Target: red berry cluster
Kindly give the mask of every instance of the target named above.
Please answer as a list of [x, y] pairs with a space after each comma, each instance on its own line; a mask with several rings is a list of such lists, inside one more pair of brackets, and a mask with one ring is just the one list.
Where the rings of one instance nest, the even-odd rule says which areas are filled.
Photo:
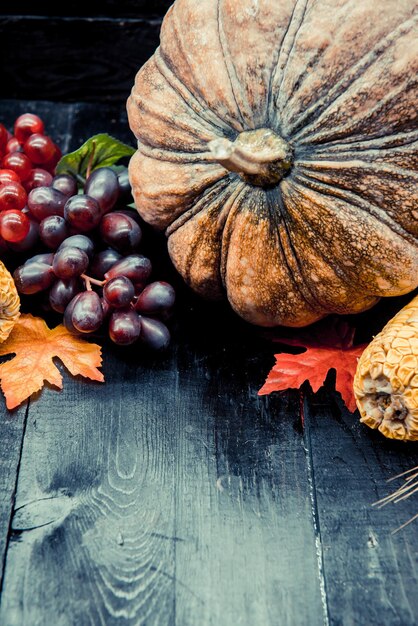
[[0, 123], [0, 248], [8, 248], [7, 243], [14, 244], [20, 242], [26, 238], [31, 228], [31, 223], [26, 206], [28, 193], [34, 188], [51, 184], [57, 163], [61, 157], [61, 151], [51, 138], [44, 133], [44, 123], [38, 116], [30, 113], [25, 113], [17, 118], [14, 125], [14, 134], [9, 133], [4, 125]]

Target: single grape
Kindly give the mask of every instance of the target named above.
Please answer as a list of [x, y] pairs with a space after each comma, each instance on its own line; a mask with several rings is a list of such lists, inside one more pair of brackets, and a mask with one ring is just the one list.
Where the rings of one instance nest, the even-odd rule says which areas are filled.
[[69, 197], [77, 195], [77, 183], [76, 179], [72, 176], [67, 174], [62, 174], [54, 177], [52, 181], [52, 187], [58, 190], [62, 193]]
[[13, 181], [0, 185], [0, 211], [5, 211], [11, 209], [18, 211], [22, 210], [26, 206], [27, 198], [27, 193], [20, 183]]
[[27, 235], [30, 229], [30, 222], [28, 217], [20, 211], [12, 209], [13, 210], [7, 210], [0, 213], [0, 234], [5, 241], [14, 243], [21, 242]]
[[30, 171], [29, 177], [24, 181], [24, 187], [28, 194], [32, 189], [42, 186], [50, 187], [53, 179], [51, 174], [47, 171], [41, 168], [35, 168]]
[[114, 264], [105, 274], [105, 279], [108, 280], [117, 276], [125, 276], [130, 279], [132, 283], [143, 282], [147, 280], [151, 273], [152, 268], [150, 260], [148, 258], [138, 254], [134, 254], [121, 259]]
[[42, 242], [49, 248], [55, 251], [61, 243], [69, 236], [69, 225], [63, 217], [57, 215], [53, 215], [46, 218], [40, 222], [39, 229], [39, 235]]
[[19, 142], [15, 137], [10, 137], [7, 142], [6, 147], [6, 151], [5, 149], [6, 154], [8, 153], [19, 152], [23, 152], [23, 148]]
[[28, 137], [23, 145], [24, 152], [33, 164], [40, 165], [47, 163], [54, 155], [55, 151], [55, 145], [51, 138], [45, 135], [38, 133], [34, 133]]
[[140, 319], [137, 313], [131, 309], [112, 311], [109, 322], [109, 336], [113, 342], [119, 345], [129, 345], [135, 342], [140, 337], [141, 331], [141, 324]]
[[122, 308], [128, 306], [133, 298], [135, 293], [134, 286], [128, 277], [123, 276], [118, 276], [106, 282], [103, 288], [103, 298], [114, 308]]
[[8, 132], [6, 128], [3, 124], [0, 124], [0, 154], [4, 154], [8, 140]]
[[2, 168], [11, 170], [15, 171], [18, 175], [21, 181], [25, 181], [29, 176], [32, 168], [32, 164], [28, 156], [20, 152], [14, 151], [16, 152], [11, 152], [5, 155], [2, 161]]
[[103, 312], [104, 319], [106, 319], [112, 310], [111, 306], [109, 304], [104, 298], [100, 298], [102, 308]]
[[53, 269], [56, 276], [62, 279], [66, 280], [77, 277], [84, 273], [88, 267], [89, 263], [89, 257], [84, 251], [74, 247], [64, 247], [56, 252], [53, 262]]
[[25, 238], [20, 241], [16, 243], [9, 243], [9, 248], [16, 252], [27, 252], [33, 249], [37, 243], [39, 239], [39, 224], [33, 219], [28, 215], [28, 218], [30, 223], [29, 230]]
[[114, 250], [109, 248], [95, 254], [89, 268], [89, 275], [100, 280], [103, 280], [105, 274], [116, 262], [122, 258], [120, 254]]
[[59, 191], [51, 187], [41, 186], [34, 189], [28, 194], [28, 207], [31, 213], [39, 222], [52, 215], [64, 216], [64, 207], [68, 198]]
[[150, 314], [156, 314], [168, 311], [173, 307], [175, 300], [175, 292], [173, 287], [169, 283], [162, 281], [156, 281], [146, 286], [139, 296], [135, 304], [135, 310], [141, 313]]
[[141, 333], [140, 338], [141, 342], [154, 350], [162, 350], [168, 347], [170, 340], [170, 333], [167, 327], [160, 321], [156, 319], [140, 316], [141, 324]]
[[4, 169], [0, 169], [0, 185], [5, 184], [11, 182], [15, 182], [20, 183], [20, 178], [17, 173], [13, 170]]
[[73, 326], [72, 321], [72, 314], [74, 307], [82, 293], [78, 293], [69, 303], [66, 308], [64, 314], [63, 319], [63, 323], [66, 329], [73, 334], [77, 336], [81, 336], [81, 333]]
[[24, 143], [29, 136], [36, 133], [39, 134], [44, 134], [44, 124], [42, 120], [36, 115], [29, 113], [24, 113], [17, 118], [14, 125], [14, 134], [16, 138], [20, 143]]
[[140, 226], [130, 217], [120, 212], [114, 212], [103, 215], [100, 225], [100, 233], [103, 241], [123, 254], [129, 254], [137, 249], [142, 237], [142, 232]]
[[113, 208], [117, 201], [119, 196], [119, 189], [118, 178], [114, 170], [108, 167], [102, 167], [93, 171], [87, 180], [84, 190], [85, 194], [95, 199], [98, 203], [102, 214], [109, 212]]
[[66, 247], [74, 247], [84, 251], [88, 256], [90, 260], [93, 256], [94, 252], [94, 245], [91, 239], [85, 235], [77, 234], [78, 235], [73, 235], [64, 240], [59, 247], [58, 250], [60, 250]]
[[55, 144], [54, 145], [54, 152], [51, 158], [43, 164], [43, 168], [55, 175], [55, 169], [57, 164], [61, 158], [62, 157], [62, 153], [59, 147]]
[[75, 196], [68, 199], [65, 205], [64, 214], [65, 219], [69, 222], [71, 226], [80, 232], [88, 232], [94, 229], [100, 222], [101, 212], [98, 202], [93, 198], [87, 195], [82, 194]]
[[19, 293], [29, 295], [36, 293], [49, 288], [55, 280], [55, 277], [51, 266], [43, 263], [26, 263], [22, 266], [18, 267], [13, 274], [13, 278]]
[[130, 185], [128, 168], [126, 168], [117, 174], [119, 187], [119, 200], [125, 204], [129, 204], [133, 201], [131, 185]]
[[69, 303], [83, 288], [81, 282], [77, 279], [72, 279], [65, 281], [58, 279], [52, 286], [49, 291], [49, 302], [52, 309], [59, 313], [64, 313]]
[[47, 253], [41, 253], [33, 256], [25, 261], [25, 265], [28, 265], [34, 263], [40, 263], [52, 266], [53, 261], [54, 257], [54, 253], [53, 252], [49, 252]]
[[76, 330], [83, 333], [88, 333], [95, 332], [102, 324], [104, 316], [99, 295], [94, 291], [85, 291], [78, 295], [78, 299], [73, 308], [71, 319], [73, 325]]

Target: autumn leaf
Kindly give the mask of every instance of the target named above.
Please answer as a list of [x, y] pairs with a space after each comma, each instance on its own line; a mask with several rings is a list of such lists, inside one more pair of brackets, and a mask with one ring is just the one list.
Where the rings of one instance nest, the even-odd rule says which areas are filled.
[[0, 374], [1, 388], [5, 395], [7, 408], [12, 410], [32, 394], [40, 390], [46, 382], [62, 389], [62, 376], [53, 361], [55, 357], [59, 358], [72, 375], [81, 375], [96, 381], [104, 382], [103, 374], [97, 369], [102, 363], [100, 346], [88, 342], [71, 335], [62, 324], [51, 330], [42, 319], [27, 314], [20, 317], [7, 340], [0, 344], [0, 356], [11, 354], [15, 354], [14, 358], [0, 365]]
[[268, 376], [264, 385], [259, 391], [259, 395], [265, 395], [277, 391], [282, 391], [292, 388], [298, 388], [308, 380], [314, 393], [323, 385], [330, 369], [336, 369], [336, 391], [340, 392], [343, 400], [349, 410], [354, 413], [356, 405], [353, 389], [353, 381], [358, 359], [364, 350], [367, 344], [352, 346], [354, 331], [344, 322], [331, 322], [326, 331], [322, 328], [322, 334], [315, 334], [315, 330], [310, 337], [306, 330], [297, 337], [274, 339], [282, 344], [300, 347], [305, 350], [297, 354], [281, 353], [275, 355], [276, 361]]

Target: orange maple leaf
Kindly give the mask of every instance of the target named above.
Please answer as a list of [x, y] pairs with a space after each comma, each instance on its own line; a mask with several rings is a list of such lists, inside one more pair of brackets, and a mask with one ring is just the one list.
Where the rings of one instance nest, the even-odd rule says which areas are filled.
[[46, 382], [62, 389], [62, 376], [53, 361], [54, 357], [59, 358], [72, 375], [81, 375], [96, 381], [103, 382], [104, 378], [102, 373], [97, 369], [102, 363], [100, 346], [82, 340], [69, 333], [62, 324], [51, 330], [42, 319], [27, 314], [20, 316], [7, 340], [0, 344], [0, 356], [14, 353], [15, 357], [4, 363], [0, 364], [0, 372], [1, 388], [6, 398], [6, 405], [8, 409], [13, 409], [35, 392], [40, 390]]
[[367, 344], [352, 346], [354, 334], [345, 323], [338, 325], [330, 325], [327, 335], [318, 338], [314, 336], [310, 342], [306, 333], [302, 334], [300, 339], [276, 339], [281, 343], [304, 348], [303, 352], [296, 354], [281, 353], [275, 355], [276, 363], [269, 373], [265, 383], [258, 393], [260, 395], [265, 395], [275, 391], [282, 391], [292, 388], [298, 388], [308, 380], [314, 393], [323, 385], [330, 369], [336, 369], [336, 377], [335, 388], [340, 394], [349, 411], [354, 412], [356, 408], [356, 403], [353, 390], [353, 382], [358, 360]]

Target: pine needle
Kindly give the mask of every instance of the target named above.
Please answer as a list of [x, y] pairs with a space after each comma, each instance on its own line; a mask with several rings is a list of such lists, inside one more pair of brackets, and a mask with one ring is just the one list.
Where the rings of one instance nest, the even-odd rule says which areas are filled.
[[[380, 509], [390, 503], [397, 503], [409, 497], [418, 491], [418, 465], [387, 480], [388, 483], [400, 478], [404, 478], [404, 484], [387, 496], [373, 503], [372, 506], [375, 506]], [[403, 529], [415, 520], [418, 519], [418, 513], [412, 517], [390, 533], [393, 535]]]

